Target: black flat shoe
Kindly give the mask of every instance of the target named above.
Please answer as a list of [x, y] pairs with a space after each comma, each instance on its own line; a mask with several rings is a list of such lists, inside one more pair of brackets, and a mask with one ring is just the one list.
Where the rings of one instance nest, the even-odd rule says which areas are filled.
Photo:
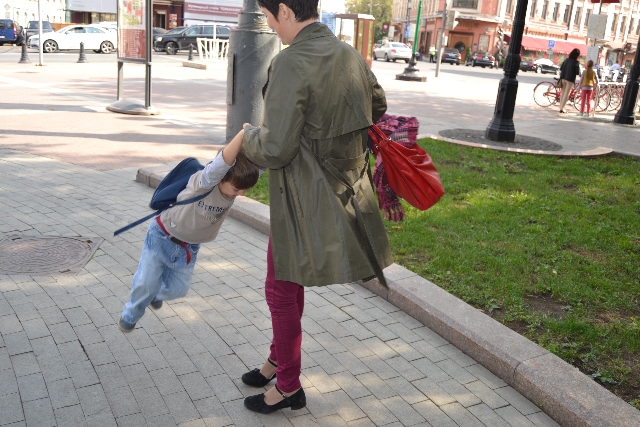
[[303, 389], [301, 388], [291, 396], [287, 397], [276, 385], [275, 388], [282, 396], [283, 400], [273, 405], [266, 404], [264, 400], [264, 393], [247, 397], [244, 401], [244, 406], [248, 409], [252, 411], [264, 414], [269, 414], [280, 409], [289, 408], [293, 410], [298, 410], [304, 408], [306, 405], [306, 397]]
[[[270, 381], [277, 377], [275, 372], [270, 378], [266, 378], [265, 376], [260, 373], [260, 369], [257, 368], [242, 375], [241, 379], [244, 384], [254, 387], [263, 387], [267, 385]], [[276, 368], [278, 364], [276, 364], [268, 358], [267, 361]]]

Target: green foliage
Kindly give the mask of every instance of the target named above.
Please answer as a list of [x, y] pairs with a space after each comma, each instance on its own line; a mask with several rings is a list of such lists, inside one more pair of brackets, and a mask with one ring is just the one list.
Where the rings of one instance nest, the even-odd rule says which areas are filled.
[[382, 23], [387, 22], [391, 24], [393, 0], [345, 0], [345, 11], [348, 13], [370, 14], [370, 9], [375, 19], [376, 30], [375, 37], [375, 42], [380, 41], [383, 35], [386, 36], [386, 34], [382, 34], [382, 28], [381, 30]]

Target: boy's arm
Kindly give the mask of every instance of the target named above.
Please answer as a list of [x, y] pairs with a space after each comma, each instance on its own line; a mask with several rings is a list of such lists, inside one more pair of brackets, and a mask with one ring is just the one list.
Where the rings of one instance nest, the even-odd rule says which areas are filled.
[[221, 181], [229, 170], [235, 163], [236, 158], [242, 146], [244, 130], [241, 130], [218, 155], [215, 159], [207, 164], [201, 174], [200, 187], [202, 189], [211, 189]]
[[224, 161], [227, 165], [232, 166], [235, 162], [235, 160], [241, 148], [242, 148], [244, 132], [244, 127], [229, 143], [224, 149], [222, 153]]

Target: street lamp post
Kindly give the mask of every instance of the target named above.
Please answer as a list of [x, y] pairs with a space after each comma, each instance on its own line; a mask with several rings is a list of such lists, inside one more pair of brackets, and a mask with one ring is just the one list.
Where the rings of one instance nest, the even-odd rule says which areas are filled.
[[230, 32], [227, 78], [227, 118], [226, 141], [228, 142], [241, 130], [244, 123], [259, 125], [262, 121], [263, 105], [262, 90], [268, 79], [268, 68], [273, 58], [280, 50], [280, 41], [276, 33], [272, 31], [267, 25], [265, 16], [261, 11], [256, 0], [243, 0], [243, 11], [239, 14], [238, 27]]
[[635, 124], [635, 108], [640, 84], [638, 80], [640, 76], [640, 39], [635, 53], [633, 66], [630, 72], [625, 86], [624, 95], [621, 106], [614, 118], [614, 122], [618, 123], [631, 125]]
[[514, 142], [516, 133], [513, 121], [518, 84], [516, 77], [519, 70], [521, 59], [520, 55], [522, 38], [524, 29], [528, 0], [518, 0], [514, 19], [512, 27], [512, 32], [509, 47], [509, 51], [504, 66], [504, 78], [500, 81], [493, 118], [485, 132], [485, 137], [490, 140], [497, 141]]

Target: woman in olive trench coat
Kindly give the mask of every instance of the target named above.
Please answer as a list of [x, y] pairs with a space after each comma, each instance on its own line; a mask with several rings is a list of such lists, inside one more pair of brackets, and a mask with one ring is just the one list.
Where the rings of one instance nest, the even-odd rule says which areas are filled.
[[[272, 60], [264, 96], [264, 116], [260, 127], [246, 126], [244, 130], [244, 148], [248, 158], [269, 170], [270, 215], [271, 233], [265, 294], [271, 311], [274, 337], [270, 356], [262, 367], [243, 375], [246, 384], [262, 387], [277, 375], [276, 387], [264, 394], [248, 397], [244, 405], [254, 411], [268, 413], [283, 407], [300, 408], [307, 404], [299, 380], [303, 287], [347, 283], [376, 276], [385, 284], [381, 270], [392, 263], [391, 251], [368, 173], [367, 128], [386, 112], [386, 95], [360, 54], [350, 46], [338, 40], [326, 26], [317, 22], [317, 1], [279, 0], [258, 0], [270, 26], [288, 46]], [[284, 289], [289, 296], [279, 300]]]

